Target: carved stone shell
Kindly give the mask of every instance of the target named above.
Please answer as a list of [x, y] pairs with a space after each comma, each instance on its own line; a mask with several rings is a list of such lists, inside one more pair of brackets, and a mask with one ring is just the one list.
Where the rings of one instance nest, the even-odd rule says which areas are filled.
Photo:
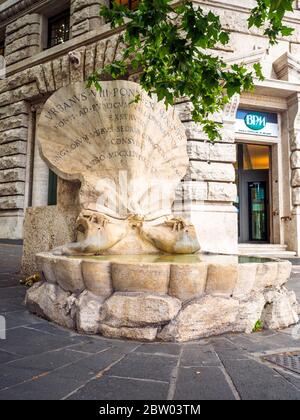
[[[54, 172], [62, 178], [69, 180], [78, 180], [82, 183], [80, 195], [81, 204], [83, 209], [100, 212], [118, 218], [125, 218], [130, 214], [137, 214], [150, 219], [166, 214], [170, 214], [176, 187], [186, 173], [188, 162], [186, 137], [184, 128], [172, 107], [166, 108], [163, 103], [149, 97], [138, 84], [126, 81], [114, 81], [110, 82], [102, 82], [102, 89], [99, 93], [94, 89], [87, 88], [85, 84], [80, 82], [60, 89], [49, 98], [44, 107], [39, 120], [37, 136], [40, 146], [41, 154]], [[140, 94], [140, 101], [136, 103], [132, 102]]]

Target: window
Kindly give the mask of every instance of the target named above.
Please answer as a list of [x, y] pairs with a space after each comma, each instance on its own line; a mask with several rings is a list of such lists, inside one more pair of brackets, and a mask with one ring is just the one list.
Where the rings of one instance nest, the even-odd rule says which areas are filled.
[[63, 43], [69, 40], [70, 22], [70, 11], [68, 10], [58, 15], [48, 19], [48, 48], [50, 48]]
[[0, 36], [0, 57], [3, 56], [4, 56], [5, 44], [4, 38], [3, 40]]
[[249, 144], [243, 144], [243, 170], [265, 170], [270, 169], [270, 150], [269, 146]]
[[[131, 9], [133, 10], [137, 8], [139, 1], [137, 0], [115, 0], [117, 3], [122, 5], [127, 6], [128, 6], [130, 10]], [[112, 5], [113, 1], [113, 0], [111, 2]]]
[[48, 194], [48, 205], [56, 205], [57, 203], [57, 175], [53, 172], [50, 169], [49, 171], [49, 175]]

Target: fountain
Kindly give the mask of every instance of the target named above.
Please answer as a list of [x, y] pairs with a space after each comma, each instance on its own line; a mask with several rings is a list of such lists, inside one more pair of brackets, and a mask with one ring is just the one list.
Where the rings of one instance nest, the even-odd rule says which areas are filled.
[[61, 88], [47, 100], [39, 121], [38, 136], [41, 155], [56, 174], [65, 180], [81, 182], [80, 197], [81, 211], [76, 224], [77, 241], [36, 256], [44, 279], [28, 290], [25, 303], [31, 312], [64, 326], [84, 333], [101, 334], [107, 337], [128, 338], [143, 340], [185, 341], [228, 332], [251, 332], [259, 319], [266, 328], [282, 328], [298, 322], [298, 305], [294, 292], [289, 292], [283, 287], [290, 277], [291, 263], [282, 261], [201, 253], [199, 241], [195, 227], [172, 210], [176, 189], [188, 168], [187, 141], [184, 128], [173, 109], [150, 97], [136, 83], [125, 81], [102, 82], [102, 91], [90, 90], [81, 82]]

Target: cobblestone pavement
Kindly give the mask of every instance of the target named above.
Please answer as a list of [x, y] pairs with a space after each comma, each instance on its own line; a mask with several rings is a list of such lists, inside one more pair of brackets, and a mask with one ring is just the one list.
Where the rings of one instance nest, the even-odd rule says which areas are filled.
[[[61, 328], [29, 314], [23, 304], [25, 288], [19, 285], [21, 246], [0, 244], [0, 314], [6, 318], [7, 331], [6, 340], [0, 339], [0, 400], [18, 399], [23, 400], [46, 400], [61, 399], [80, 400], [84, 399], [95, 400], [206, 400], [213, 399], [224, 400], [244, 399], [256, 400], [260, 399], [273, 400], [300, 400], [300, 375], [278, 367], [261, 359], [265, 355], [284, 352], [300, 352], [300, 339], [292, 336], [297, 332], [295, 327], [277, 332], [266, 331], [250, 335], [240, 334], [232, 334], [185, 344], [148, 344], [135, 342], [105, 339], [101, 337], [82, 336]], [[300, 300], [300, 268], [296, 267], [289, 287], [296, 291]], [[300, 324], [298, 330], [300, 338]]]

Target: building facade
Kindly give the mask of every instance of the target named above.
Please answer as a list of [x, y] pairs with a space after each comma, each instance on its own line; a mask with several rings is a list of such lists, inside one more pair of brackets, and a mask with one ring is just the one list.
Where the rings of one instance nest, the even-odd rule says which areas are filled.
[[[208, 0], [195, 3], [220, 15], [223, 26], [231, 33], [230, 44], [216, 51], [230, 63], [243, 63], [249, 67], [258, 62], [262, 64], [266, 79], [262, 82], [257, 81], [254, 92], [235, 96], [219, 118], [222, 123], [222, 141], [210, 145], [199, 126], [192, 121], [190, 104], [186, 102], [179, 103], [176, 108], [186, 129], [190, 162], [189, 170], [179, 189], [175, 206], [197, 226], [202, 247], [206, 251], [226, 253], [246, 252], [263, 244], [266, 249], [287, 250], [300, 255], [300, 59], [300, 3], [295, 1], [295, 11], [287, 16], [287, 24], [295, 28], [294, 34], [270, 48], [267, 39], [256, 29], [248, 29], [247, 20], [254, 1], [242, 2], [238, 0]], [[44, 249], [59, 245], [74, 235], [70, 226], [76, 217], [79, 205], [73, 200], [79, 186], [59, 179], [50, 171], [40, 157], [36, 135], [38, 119], [45, 102], [54, 91], [71, 83], [85, 80], [96, 69], [108, 64], [119, 55], [124, 47], [120, 39], [120, 29], [112, 30], [99, 16], [99, 4], [108, 4], [108, 0], [0, 0], [0, 56], [4, 55], [6, 68], [0, 74], [0, 238], [21, 239], [25, 234], [33, 252], [44, 250], [34, 245], [41, 240]], [[137, 75], [131, 74], [130, 80], [137, 80]], [[40, 240], [35, 236], [40, 231]]]

